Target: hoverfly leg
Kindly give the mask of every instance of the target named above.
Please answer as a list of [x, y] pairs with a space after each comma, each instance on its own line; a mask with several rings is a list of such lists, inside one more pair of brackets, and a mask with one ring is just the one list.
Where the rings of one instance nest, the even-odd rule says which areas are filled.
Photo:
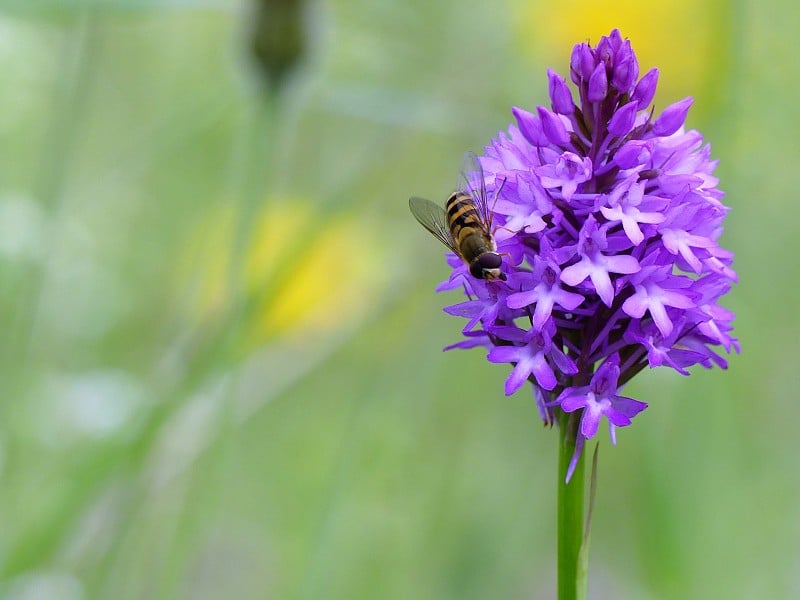
[[507, 181], [507, 177], [503, 177], [502, 181], [495, 191], [494, 197], [491, 208], [489, 212], [489, 227], [491, 231], [491, 229], [495, 206], [501, 192]]

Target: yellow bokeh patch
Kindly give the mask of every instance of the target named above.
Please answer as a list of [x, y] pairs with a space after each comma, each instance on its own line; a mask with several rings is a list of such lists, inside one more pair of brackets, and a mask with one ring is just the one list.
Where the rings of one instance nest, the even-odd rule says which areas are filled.
[[660, 69], [659, 90], [655, 101], [657, 110], [688, 95], [697, 95], [713, 83], [712, 71], [717, 61], [722, 33], [718, 26], [725, 7], [716, 2], [699, 3], [686, 0], [647, 2], [628, 0], [563, 0], [559, 2], [542, 3], [511, 0], [518, 18], [514, 20], [515, 37], [521, 50], [541, 60], [569, 79], [569, 59], [574, 43], [588, 42], [594, 47], [601, 37], [617, 27], [625, 38], [629, 38], [639, 60], [640, 76], [655, 65]]
[[250, 242], [248, 250], [242, 258], [244, 262], [244, 283], [248, 293], [254, 293], [262, 286], [267, 285], [284, 260], [292, 260], [284, 256], [299, 240], [307, 239], [311, 243], [320, 227], [315, 225], [312, 207], [309, 203], [295, 199], [283, 199], [279, 202], [271, 203], [256, 216], [255, 223], [250, 234]]
[[313, 332], [317, 334], [327, 334], [348, 326], [368, 314], [385, 282], [382, 245], [371, 224], [357, 214], [318, 216], [312, 202], [283, 199], [267, 203], [249, 230], [249, 242], [237, 252], [236, 237], [242, 235], [236, 208], [229, 206], [210, 213], [199, 225], [188, 246], [190, 259], [182, 261], [181, 286], [190, 286], [189, 314], [196, 323], [222, 318], [237, 303], [246, 306], [243, 345], [249, 347], [276, 338]]
[[326, 332], [338, 329], [360, 319], [367, 313], [384, 281], [379, 241], [368, 224], [354, 216], [340, 216], [327, 221], [307, 223], [308, 244], [295, 257], [289, 257], [292, 262], [289, 275], [271, 297], [267, 298], [258, 325], [258, 331], [264, 336], [304, 331]]

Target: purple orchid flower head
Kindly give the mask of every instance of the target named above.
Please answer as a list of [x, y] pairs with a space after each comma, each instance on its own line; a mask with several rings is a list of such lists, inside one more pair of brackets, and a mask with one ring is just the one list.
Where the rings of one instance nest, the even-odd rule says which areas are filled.
[[468, 299], [445, 310], [467, 319], [463, 340], [447, 348], [487, 347], [489, 362], [513, 365], [504, 390], [511, 395], [530, 382], [543, 420], [550, 425], [560, 414], [573, 413], [579, 418], [577, 455], [586, 440], [595, 436], [602, 419], [608, 420], [612, 439], [616, 428], [626, 426], [647, 404], [621, 395], [620, 390], [642, 368], [669, 367], [686, 376], [691, 365], [727, 367], [719, 350], [739, 352], [739, 343], [731, 334], [733, 314], [717, 304], [736, 280], [731, 253], [718, 245], [727, 211], [713, 174], [716, 164], [698, 131], [683, 128], [692, 98], [683, 99], [657, 113], [650, 107], [659, 77], [656, 68], [639, 78], [638, 61], [628, 41], [615, 29], [594, 47], [582, 42], [574, 47], [568, 76], [577, 89], [574, 95], [564, 77], [548, 69], [550, 108], [512, 109], [516, 122], [491, 141], [479, 159], [488, 196], [497, 198], [493, 206], [494, 237], [506, 280], [476, 280], [457, 257], [450, 256], [451, 278], [438, 289], [464, 289]]

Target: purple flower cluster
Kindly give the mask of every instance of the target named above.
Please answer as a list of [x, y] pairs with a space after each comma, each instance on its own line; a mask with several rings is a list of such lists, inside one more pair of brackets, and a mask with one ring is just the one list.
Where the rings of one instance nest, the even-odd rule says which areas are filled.
[[739, 351], [738, 341], [730, 335], [733, 314], [716, 304], [737, 278], [731, 267], [732, 253], [717, 245], [728, 208], [722, 204], [709, 148], [697, 131], [682, 128], [692, 99], [688, 98], [667, 107], [656, 117], [651, 107], [659, 72], [654, 68], [639, 79], [638, 59], [616, 29], [593, 48], [585, 43], [574, 46], [569, 73], [577, 89], [577, 103], [564, 77], [548, 70], [551, 109], [540, 106], [533, 113], [514, 107], [515, 123], [493, 140], [479, 159], [494, 220], [494, 235], [506, 280], [475, 279], [461, 260], [450, 254], [451, 276], [439, 289], [464, 288], [469, 299], [444, 310], [469, 319], [463, 330], [465, 339], [449, 348], [488, 347], [488, 361], [514, 365], [504, 387], [509, 395], [531, 380], [542, 419], [551, 424], [559, 411], [580, 413], [579, 444], [594, 436], [603, 417], [608, 420], [613, 441], [615, 427], [626, 426], [647, 404], [619, 395], [620, 388], [644, 367], [668, 366], [687, 376], [690, 364], [728, 366], [716, 348]]

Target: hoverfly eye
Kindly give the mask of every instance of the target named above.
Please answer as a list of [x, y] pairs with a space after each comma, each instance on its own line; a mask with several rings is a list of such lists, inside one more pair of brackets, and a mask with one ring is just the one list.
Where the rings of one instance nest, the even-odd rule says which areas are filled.
[[500, 267], [502, 263], [502, 258], [500, 255], [493, 252], [488, 253], [484, 254], [479, 258], [477, 262], [480, 263], [483, 269], [495, 269]]
[[[502, 257], [496, 253], [492, 252], [487, 252], [473, 261], [470, 266], [470, 272], [474, 278], [487, 279], [487, 271], [491, 271], [499, 268], [502, 263]], [[488, 277], [496, 277], [497, 275], [493, 273]]]
[[484, 278], [484, 269], [482, 264], [480, 260], [476, 260], [471, 263], [470, 268], [470, 272], [472, 276], [478, 279]]

